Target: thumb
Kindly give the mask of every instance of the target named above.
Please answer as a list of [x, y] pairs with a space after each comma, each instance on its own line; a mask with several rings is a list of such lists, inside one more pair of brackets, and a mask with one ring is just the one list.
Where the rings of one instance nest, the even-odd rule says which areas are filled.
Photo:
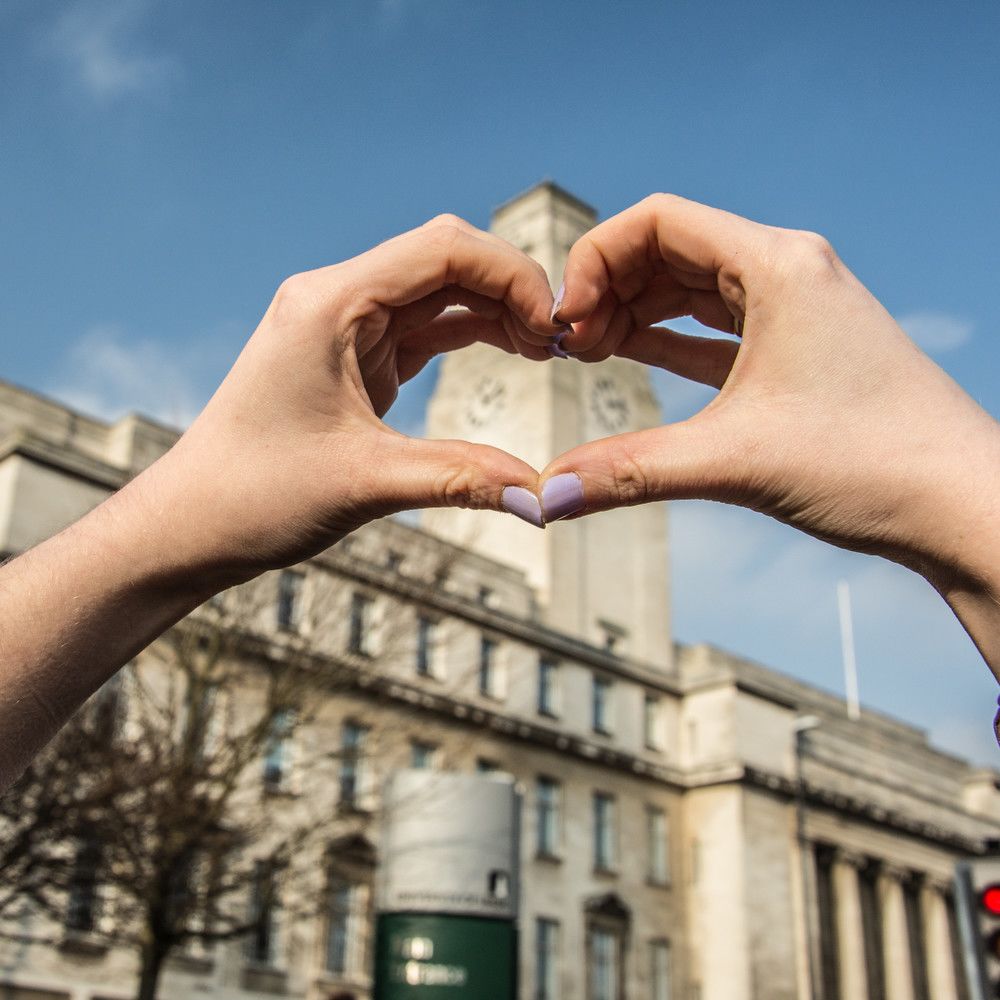
[[540, 516], [526, 516], [518, 504], [504, 503], [503, 490], [513, 486], [520, 499], [527, 495], [534, 498], [539, 475], [531, 466], [502, 450], [490, 446], [458, 440], [425, 440], [398, 435], [382, 455], [377, 477], [379, 494], [393, 511], [446, 506], [478, 509], [509, 510], [542, 527]]
[[610, 437], [579, 446], [558, 457], [542, 473], [540, 495], [545, 523], [567, 517], [650, 502], [674, 499], [729, 499], [736, 474], [738, 448], [732, 439], [721, 433], [718, 422], [700, 413], [689, 420], [656, 428]]

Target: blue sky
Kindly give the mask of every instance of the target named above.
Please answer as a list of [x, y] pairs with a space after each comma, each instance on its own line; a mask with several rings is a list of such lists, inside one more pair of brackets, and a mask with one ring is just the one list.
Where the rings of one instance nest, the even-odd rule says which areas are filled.
[[[133, 407], [183, 424], [213, 390], [284, 275], [346, 257], [447, 209], [485, 227], [492, 207], [544, 177], [552, 177], [609, 215], [655, 190], [670, 190], [772, 223], [821, 231], [928, 351], [995, 415], [1000, 414], [998, 327], [1000, 163], [1000, 6], [994, 2], [945, 3], [533, 3], [466, 0], [344, 0], [325, 3], [0, 0], [0, 375], [111, 418]], [[689, 502], [672, 509], [675, 629], [680, 640], [709, 640], [836, 690], [841, 687], [835, 593], [838, 578], [852, 582], [863, 701], [929, 728], [936, 742], [985, 762], [999, 763], [989, 730], [996, 685], [950, 613], [920, 579], [886, 563], [833, 550], [748, 512]], [[681, 417], [705, 401], [705, 391], [657, 376], [667, 418]], [[416, 425], [434, 378], [430, 371], [403, 396], [393, 418], [403, 427]]]

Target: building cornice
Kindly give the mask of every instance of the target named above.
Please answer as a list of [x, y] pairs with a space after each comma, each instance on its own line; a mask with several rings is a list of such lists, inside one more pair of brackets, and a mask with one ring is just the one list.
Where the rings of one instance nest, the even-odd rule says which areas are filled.
[[119, 489], [129, 478], [128, 472], [66, 446], [53, 443], [45, 438], [24, 430], [18, 430], [0, 440], [0, 461], [14, 455], [18, 455], [38, 464], [94, 485], [113, 491]]

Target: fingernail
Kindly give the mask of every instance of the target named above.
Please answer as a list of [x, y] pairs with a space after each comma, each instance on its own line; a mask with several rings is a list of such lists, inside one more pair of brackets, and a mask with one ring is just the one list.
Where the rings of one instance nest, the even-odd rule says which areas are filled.
[[544, 524], [540, 504], [535, 494], [526, 488], [515, 486], [507, 486], [502, 490], [501, 505], [506, 511], [539, 528], [543, 528]]
[[582, 481], [576, 473], [567, 473], [555, 476], [548, 480], [542, 488], [541, 509], [546, 523], [554, 521], [579, 511], [584, 505], [584, 495]]
[[556, 320], [556, 316], [562, 305], [565, 291], [565, 285], [563, 281], [560, 285], [556, 295], [550, 315], [550, 320], [555, 323]]
[[547, 349], [549, 354], [553, 357], [565, 359], [569, 358], [569, 354], [563, 349], [562, 344], [569, 331], [570, 330], [566, 330], [557, 335], [553, 342]]

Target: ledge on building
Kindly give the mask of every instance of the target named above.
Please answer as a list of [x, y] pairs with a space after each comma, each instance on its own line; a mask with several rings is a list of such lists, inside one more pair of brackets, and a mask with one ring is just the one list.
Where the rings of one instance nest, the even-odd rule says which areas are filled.
[[284, 994], [288, 992], [288, 975], [286, 970], [269, 966], [250, 964], [242, 968], [240, 985], [243, 989], [255, 992], [275, 994]]

